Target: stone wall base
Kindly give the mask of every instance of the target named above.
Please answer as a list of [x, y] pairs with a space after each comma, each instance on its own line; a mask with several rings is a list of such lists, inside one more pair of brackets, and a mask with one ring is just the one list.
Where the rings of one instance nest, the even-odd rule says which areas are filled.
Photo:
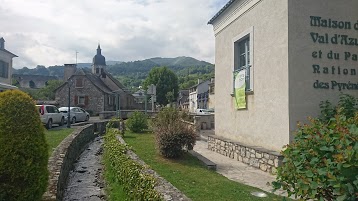
[[228, 157], [232, 159], [235, 159], [249, 165], [259, 169], [265, 172], [268, 172], [272, 174], [276, 174], [278, 167], [282, 165], [283, 156], [277, 152], [268, 150], [260, 147], [252, 146], [245, 145], [239, 142], [234, 142], [228, 139], [214, 135], [210, 135], [208, 138], [208, 149], [215, 152]]

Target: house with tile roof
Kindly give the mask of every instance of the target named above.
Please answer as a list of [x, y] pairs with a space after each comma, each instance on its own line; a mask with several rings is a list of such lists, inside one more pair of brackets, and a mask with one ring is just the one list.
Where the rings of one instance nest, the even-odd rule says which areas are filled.
[[18, 56], [5, 49], [5, 41], [3, 37], [1, 37], [0, 40], [0, 91], [3, 91], [9, 89], [14, 89], [18, 88], [12, 85], [11, 86], [12, 65], [13, 61], [11, 60], [15, 57], [19, 57]]
[[144, 109], [143, 108], [142, 104], [137, 103], [133, 95], [125, 89], [124, 85], [114, 78], [111, 74], [106, 71], [106, 64], [105, 57], [102, 55], [100, 45], [98, 45], [97, 52], [93, 59], [91, 70], [84, 68], [77, 68], [76, 64], [65, 64], [64, 69], [64, 84], [63, 84], [55, 90], [55, 99], [59, 104], [61, 106], [68, 106], [68, 94], [70, 88], [70, 102], [71, 106], [78, 106], [90, 112], [95, 115], [105, 111], [116, 111], [117, 106], [122, 110]]

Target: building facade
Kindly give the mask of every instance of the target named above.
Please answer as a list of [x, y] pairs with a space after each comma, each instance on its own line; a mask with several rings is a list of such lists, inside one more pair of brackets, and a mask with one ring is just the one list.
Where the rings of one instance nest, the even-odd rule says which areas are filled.
[[178, 93], [177, 103], [177, 107], [181, 110], [185, 111], [189, 111], [189, 90], [180, 90]]
[[215, 79], [214, 77], [210, 79], [209, 88], [209, 95], [208, 108], [211, 109], [215, 109]]
[[208, 103], [209, 85], [210, 81], [199, 82], [201, 81], [199, 80], [198, 79], [198, 84], [193, 86], [189, 89], [189, 112], [193, 112], [192, 113], [196, 112], [196, 109], [207, 109], [208, 107]]
[[[292, 141], [298, 121], [306, 121], [309, 116], [317, 117], [320, 111], [319, 106], [320, 101], [329, 100], [337, 103], [340, 93], [345, 93], [358, 97], [358, 11], [358, 1], [354, 0], [299, 0], [282, 0], [278, 1], [266, 0], [230, 0], [208, 23], [213, 25], [216, 46], [215, 81], [216, 89], [215, 121], [216, 135], [224, 137], [254, 146], [258, 146], [271, 150], [280, 151], [282, 147]], [[245, 71], [245, 87], [246, 108], [237, 110], [235, 105], [233, 72], [239, 70]]]
[[56, 96], [56, 100], [60, 106], [68, 106], [68, 100], [69, 98], [68, 94], [70, 89], [70, 102], [71, 106], [79, 106], [95, 115], [105, 111], [115, 111], [119, 109], [124, 110], [142, 109], [143, 108], [142, 104], [136, 103], [135, 98], [126, 90], [124, 86], [109, 73], [106, 70], [106, 63], [105, 58], [101, 53], [101, 49], [98, 44], [97, 53], [94, 57], [91, 70], [87, 69], [77, 68], [75, 64], [65, 64], [64, 71], [64, 79], [65, 83], [55, 90]]
[[3, 91], [7, 89], [16, 89], [17, 87], [11, 85], [12, 72], [13, 60], [14, 57], [18, 57], [16, 55], [5, 49], [5, 41], [3, 37], [1, 37], [0, 40], [0, 91]]

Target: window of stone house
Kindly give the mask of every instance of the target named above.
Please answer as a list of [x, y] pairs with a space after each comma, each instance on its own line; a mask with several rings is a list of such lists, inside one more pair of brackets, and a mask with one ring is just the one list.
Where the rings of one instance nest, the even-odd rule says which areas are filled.
[[234, 38], [233, 43], [234, 41], [234, 59], [233, 63], [234, 68], [233, 71], [234, 74], [239, 71], [244, 70], [246, 75], [245, 77], [246, 91], [253, 91], [253, 67], [252, 63], [253, 59], [253, 27], [251, 27], [251, 28], [238, 35], [238, 36]]
[[83, 78], [76, 78], [75, 81], [75, 87], [78, 88], [83, 88]]
[[78, 99], [78, 104], [81, 105], [85, 105], [85, 96], [79, 96]]
[[5, 62], [0, 60], [0, 77], [4, 78], [8, 78], [8, 74], [9, 64]]
[[113, 105], [113, 97], [109, 95], [108, 98], [108, 105]]

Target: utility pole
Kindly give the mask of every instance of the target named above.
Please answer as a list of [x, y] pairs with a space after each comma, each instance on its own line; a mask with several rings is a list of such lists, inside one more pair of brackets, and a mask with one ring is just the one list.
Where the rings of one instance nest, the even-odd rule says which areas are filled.
[[77, 65], [77, 57], [78, 51], [76, 49], [76, 67]]

